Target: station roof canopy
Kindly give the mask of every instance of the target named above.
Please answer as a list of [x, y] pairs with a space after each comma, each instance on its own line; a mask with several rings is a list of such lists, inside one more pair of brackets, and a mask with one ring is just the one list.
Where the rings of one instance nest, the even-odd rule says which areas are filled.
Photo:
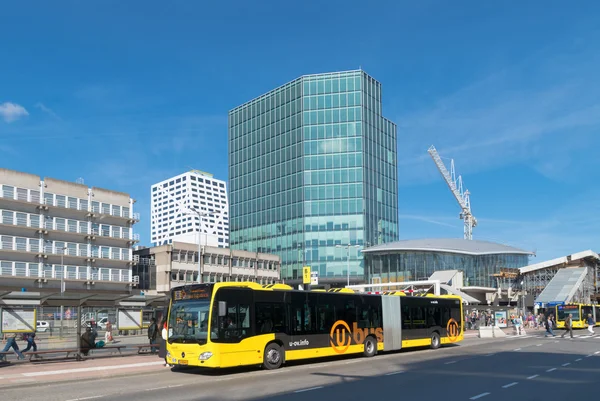
[[570, 255], [538, 263], [526, 266], [519, 269], [520, 273], [523, 274], [545, 269], [548, 268], [558, 266], [566, 266], [570, 264], [577, 263], [585, 259], [591, 260], [595, 260], [597, 264], [600, 263], [600, 256], [595, 252], [591, 250], [587, 250]]
[[65, 293], [23, 292], [4, 291], [0, 293], [0, 307], [5, 306], [97, 306], [143, 307], [163, 305], [167, 298], [165, 295], [144, 295], [96, 293], [92, 292]]
[[423, 239], [403, 240], [370, 247], [363, 250], [363, 253], [383, 254], [395, 252], [406, 251], [437, 252], [471, 255], [510, 254], [514, 254], [533, 255], [535, 253], [510, 246], [486, 241], [472, 240], [468, 240], [457, 238], [435, 238], [431, 239]]
[[162, 305], [168, 298], [164, 295], [141, 295], [140, 290], [132, 287], [130, 283], [124, 282], [108, 281], [62, 280], [54, 278], [45, 278], [2, 276], [0, 283], [0, 306], [16, 306], [20, 305], [41, 306], [104, 306], [141, 307], [153, 305]]

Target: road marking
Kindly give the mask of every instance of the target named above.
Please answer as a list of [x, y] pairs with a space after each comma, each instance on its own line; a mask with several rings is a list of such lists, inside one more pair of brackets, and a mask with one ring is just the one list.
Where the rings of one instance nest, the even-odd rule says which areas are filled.
[[578, 359], [576, 359], [575, 362], [578, 362], [583, 360], [580, 358]]
[[104, 397], [105, 396], [101, 395], [99, 396], [94, 396], [78, 398], [69, 400], [66, 401], [81, 401], [85, 400], [96, 399]]
[[399, 374], [404, 373], [404, 371], [396, 371], [398, 372], [393, 372], [385, 374], [387, 376], [389, 376]]
[[519, 351], [523, 348], [518, 348], [513, 351]]
[[568, 366], [572, 363], [566, 363], [561, 365], [564, 367]]
[[539, 347], [543, 345], [542, 344], [538, 344], [535, 346]]
[[132, 368], [136, 367], [157, 366], [165, 364], [163, 361], [157, 361], [155, 362], [151, 362], [131, 364], [94, 367], [87, 368], [67, 369], [51, 371], [30, 372], [21, 374], [26, 377], [31, 377], [53, 375], [58, 375], [74, 373], [87, 372], [121, 369]]
[[447, 365], [456, 363], [458, 361], [451, 361], [449, 362], [444, 363]]
[[490, 357], [496, 355], [494, 354], [488, 354], [483, 356], [487, 357]]
[[484, 393], [482, 393], [473, 397], [470, 398], [470, 400], [476, 400], [480, 398], [484, 397], [488, 395], [490, 395], [490, 393], [488, 392]]
[[588, 358], [593, 356], [593, 354], [590, 354], [585, 357], [586, 358]]
[[518, 384], [518, 382], [515, 382], [502, 386], [502, 388], [508, 388], [514, 386]]
[[535, 378], [539, 377], [539, 375], [534, 375], [529, 377], [526, 379], [531, 380]]
[[554, 343], [559, 343], [561, 341], [554, 341]]
[[597, 351], [593, 354], [600, 354], [600, 351]]
[[551, 372], [556, 370], [558, 368], [552, 368], [546, 371], [547, 372]]
[[323, 388], [323, 386], [318, 386], [316, 387], [315, 387], [304, 389], [293, 391], [296, 393], [300, 393], [315, 390]]

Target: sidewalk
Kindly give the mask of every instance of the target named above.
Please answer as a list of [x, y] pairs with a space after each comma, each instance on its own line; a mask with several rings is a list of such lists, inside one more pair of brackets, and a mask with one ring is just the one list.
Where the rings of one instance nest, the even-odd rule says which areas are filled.
[[35, 384], [55, 382], [75, 381], [117, 376], [132, 375], [156, 371], [164, 370], [163, 361], [155, 355], [135, 355], [119, 357], [89, 359], [81, 361], [40, 362], [0, 365], [0, 388], [18, 385]]

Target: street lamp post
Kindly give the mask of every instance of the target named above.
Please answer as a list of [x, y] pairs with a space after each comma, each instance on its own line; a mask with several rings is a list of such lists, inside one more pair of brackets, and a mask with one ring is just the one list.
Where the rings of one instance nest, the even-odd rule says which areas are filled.
[[[202, 250], [201, 237], [203, 225], [202, 218], [206, 216], [213, 215], [217, 213], [216, 211], [210, 212], [211, 211], [202, 212], [190, 206], [189, 210], [195, 214], [199, 220], [198, 235], [199, 233], [198, 240], [198, 283], [203, 283], [202, 271], [201, 266], [201, 252]], [[206, 245], [207, 239], [205, 235], [205, 247]]]
[[[65, 284], [64, 279], [65, 273], [64, 258], [64, 254], [67, 248], [67, 247], [63, 246], [61, 249], [61, 288], [60, 293], [61, 291], [61, 297], [62, 297], [65, 291]], [[60, 336], [62, 339], [63, 335], [63, 324], [64, 306], [62, 301], [61, 299], [60, 314]]]
[[349, 245], [336, 245], [336, 248], [345, 248], [347, 251], [347, 286], [351, 285], [350, 284], [350, 269], [349, 250], [351, 247], [354, 248], [358, 248], [361, 246], [357, 245], [353, 245], [347, 244]]

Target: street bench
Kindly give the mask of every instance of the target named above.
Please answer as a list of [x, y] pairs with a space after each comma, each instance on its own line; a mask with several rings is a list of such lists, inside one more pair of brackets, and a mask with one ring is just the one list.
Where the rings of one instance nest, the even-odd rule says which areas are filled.
[[106, 345], [100, 348], [93, 348], [89, 350], [92, 351], [99, 351], [107, 349], [111, 350], [109, 349], [117, 350], [120, 355], [123, 355], [121, 351], [123, 349], [127, 348], [127, 346], [125, 345]]
[[151, 348], [159, 349], [159, 344], [144, 344], [142, 345], [131, 345], [130, 347], [135, 349], [136, 347], [137, 349], [137, 353], [140, 354], [141, 354], [143, 350], [148, 350], [146, 351], [151, 352]]

